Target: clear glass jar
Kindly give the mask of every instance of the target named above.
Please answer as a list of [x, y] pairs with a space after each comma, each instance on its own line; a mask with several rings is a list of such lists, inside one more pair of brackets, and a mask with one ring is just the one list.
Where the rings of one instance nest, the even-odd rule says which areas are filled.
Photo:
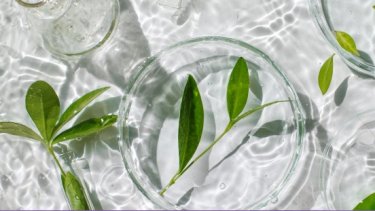
[[104, 44], [111, 36], [116, 28], [119, 12], [119, 4], [118, 0], [111, 0], [107, 1], [97, 0], [15, 0], [25, 10], [27, 18], [35, 32], [41, 34], [45, 47], [54, 54], [61, 56], [79, 56], [91, 52]]

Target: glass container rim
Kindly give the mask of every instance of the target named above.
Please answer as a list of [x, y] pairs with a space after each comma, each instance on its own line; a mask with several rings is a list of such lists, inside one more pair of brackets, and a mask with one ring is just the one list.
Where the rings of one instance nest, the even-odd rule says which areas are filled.
[[37, 8], [42, 6], [48, 2], [45, 0], [41, 0], [35, 3], [30, 3], [26, 2], [23, 0], [15, 0], [19, 5], [29, 8]]
[[307, 0], [308, 2], [310, 14], [313, 18], [314, 26], [320, 31], [324, 38], [328, 42], [335, 52], [337, 52], [347, 65], [360, 73], [375, 78], [375, 65], [365, 61], [353, 55], [342, 48], [337, 41], [334, 35], [334, 30], [330, 27], [326, 15], [327, 17], [326, 11], [323, 11], [323, 5], [326, 0]]
[[190, 45], [206, 43], [219, 43], [244, 49], [259, 56], [270, 65], [273, 69], [283, 80], [293, 98], [290, 102], [293, 108], [295, 118], [294, 123], [296, 126], [296, 134], [295, 141], [296, 148], [292, 158], [288, 165], [285, 175], [283, 175], [283, 180], [266, 196], [253, 203], [251, 206], [257, 205], [255, 207], [266, 204], [272, 200], [271, 196], [277, 195], [281, 192], [292, 176], [301, 155], [302, 148], [305, 131], [304, 125], [305, 121], [305, 115], [297, 94], [293, 87], [281, 69], [264, 53], [262, 51], [243, 41], [231, 38], [219, 36], [203, 36], [182, 41], [165, 48], [157, 53], [153, 56], [147, 58], [137, 66], [134, 69], [136, 73], [130, 80], [129, 84], [125, 90], [120, 104], [119, 119], [118, 121], [119, 135], [118, 143], [125, 167], [131, 179], [140, 192], [155, 205], [163, 209], [181, 209], [181, 208], [165, 200], [161, 200], [159, 194], [155, 195], [144, 188], [141, 182], [142, 181], [134, 170], [130, 153], [128, 152], [131, 147], [124, 136], [124, 125], [127, 118], [122, 118], [127, 116], [130, 103], [130, 99], [126, 96], [132, 94], [136, 88], [139, 81], [148, 73], [147, 68], [150, 65], [166, 52]]
[[361, 112], [357, 114], [353, 114], [351, 120], [346, 122], [341, 128], [340, 126], [340, 130], [336, 131], [334, 135], [328, 142], [322, 153], [323, 158], [320, 163], [320, 181], [319, 183], [321, 192], [323, 193], [323, 198], [324, 202], [328, 209], [333, 210], [337, 209], [332, 203], [330, 195], [327, 191], [327, 183], [329, 175], [328, 175], [327, 171], [331, 171], [330, 170], [326, 170], [331, 166], [332, 159], [331, 161], [331, 156], [329, 156], [333, 149], [333, 144], [338, 140], [343, 140], [339, 138], [341, 136], [336, 136], [336, 134], [340, 134], [342, 131], [346, 131], [347, 128], [352, 128], [352, 123], [354, 118], [357, 119], [361, 119], [361, 117], [374, 116], [375, 114], [375, 110], [367, 110]]

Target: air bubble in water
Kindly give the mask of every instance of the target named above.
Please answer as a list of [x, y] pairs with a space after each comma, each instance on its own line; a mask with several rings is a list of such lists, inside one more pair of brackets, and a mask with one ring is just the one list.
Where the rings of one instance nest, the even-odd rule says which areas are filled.
[[271, 203], [275, 204], [276, 203], [278, 202], [278, 197], [274, 197], [271, 199]]
[[221, 183], [219, 186], [220, 189], [222, 190], [226, 188], [226, 184], [225, 183]]

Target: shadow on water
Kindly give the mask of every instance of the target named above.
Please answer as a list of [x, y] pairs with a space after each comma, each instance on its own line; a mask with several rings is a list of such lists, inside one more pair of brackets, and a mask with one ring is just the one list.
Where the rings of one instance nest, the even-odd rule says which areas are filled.
[[[348, 64], [348, 68], [357, 76], [364, 79], [375, 79], [375, 73], [372, 72], [364, 73], [356, 69], [361, 67], [355, 67], [357, 68], [351, 67]], [[374, 65], [373, 61], [370, 55], [363, 51], [359, 50], [360, 56], [361, 59], [366, 62], [370, 64]], [[361, 70], [363, 71], [362, 68]]]
[[[120, 11], [117, 29], [112, 36], [113, 36], [104, 46], [91, 54], [84, 56], [77, 61], [73, 62], [66, 62], [69, 66], [70, 71], [74, 73], [81, 69], [92, 75], [100, 80], [104, 80], [124, 90], [128, 85], [134, 72], [134, 67], [146, 58], [150, 56], [150, 51], [148, 41], [143, 32], [138, 21], [138, 17], [130, 1], [128, 0], [120, 0]], [[70, 80], [66, 80], [64, 86], [68, 87], [71, 85]], [[68, 77], [70, 78], [75, 76]]]
[[340, 106], [344, 101], [348, 89], [348, 85], [349, 77], [348, 77], [339, 85], [334, 94], [334, 101], [336, 105], [336, 106]]
[[[305, 176], [297, 177], [294, 185], [296, 188], [286, 195], [286, 200], [280, 200], [279, 206], [286, 207], [290, 202], [290, 197], [299, 197], [294, 193], [299, 192], [308, 192], [308, 194], [315, 194], [309, 190], [311, 184], [315, 187], [319, 183], [317, 174], [320, 172], [309, 173], [313, 165], [318, 165], [318, 162], [311, 158], [315, 157], [316, 150], [314, 146], [317, 141], [321, 150], [318, 151], [323, 151], [326, 146], [328, 139], [328, 134], [326, 130], [319, 122], [320, 120], [318, 108], [308, 96], [298, 92], [297, 94], [305, 113], [305, 137], [303, 140], [310, 150], [307, 155], [304, 155], [307, 160], [300, 161], [305, 163], [302, 167], [305, 174]], [[209, 170], [210, 172], [217, 167], [242, 147], [248, 141], [251, 136], [262, 138], [278, 135], [285, 133], [292, 133], [295, 129], [293, 124], [280, 120], [273, 120], [275, 121], [268, 122], [250, 132], [234, 150], [228, 154], [218, 163]], [[179, 200], [177, 205], [182, 206], [188, 203], [193, 192], [194, 192], [195, 188], [190, 188]], [[313, 200], [305, 207], [312, 207], [315, 202]], [[289, 198], [289, 194], [291, 194]]]

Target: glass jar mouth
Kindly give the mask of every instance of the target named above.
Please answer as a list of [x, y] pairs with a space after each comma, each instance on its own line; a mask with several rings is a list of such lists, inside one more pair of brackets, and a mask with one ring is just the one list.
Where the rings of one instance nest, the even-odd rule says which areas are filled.
[[19, 5], [29, 8], [37, 8], [42, 6], [48, 2], [45, 0], [41, 0], [37, 2], [33, 3], [29, 3], [24, 1], [25, 0], [15, 0]]
[[325, 8], [327, 1], [325, 0], [308, 0], [310, 14], [313, 18], [315, 24], [318, 30], [320, 31], [324, 38], [331, 46], [340, 56], [349, 67], [354, 71], [360, 74], [371, 77], [375, 78], [375, 65], [370, 63], [359, 57], [353, 55], [342, 48], [337, 41], [334, 34], [334, 30], [332, 25], [329, 19], [328, 12]]
[[207, 37], [200, 37], [181, 42], [166, 48], [155, 55], [147, 59], [135, 69], [136, 73], [130, 81], [130, 84], [126, 90], [120, 106], [120, 116], [118, 125], [120, 132], [119, 144], [125, 166], [132, 180], [139, 190], [151, 201], [157, 206], [163, 209], [181, 209], [181, 207], [170, 202], [163, 198], [155, 191], [151, 191], [142, 183], [142, 179], [135, 168], [134, 159], [131, 154], [132, 150], [126, 134], [127, 129], [125, 125], [131, 103], [131, 99], [126, 95], [136, 92], [137, 87], [141, 79], [146, 76], [150, 69], [146, 69], [157, 61], [159, 57], [163, 56], [165, 54], [181, 47], [190, 46], [207, 43], [223, 44], [249, 52], [258, 56], [272, 67], [275, 72], [283, 79], [289, 90], [292, 96], [292, 100], [293, 108], [295, 108], [295, 114], [296, 136], [294, 137], [296, 146], [298, 145], [295, 150], [292, 160], [288, 165], [285, 175], [283, 175], [281, 183], [276, 185], [269, 195], [253, 203], [251, 207], [259, 208], [265, 204], [267, 204], [275, 198], [269, 196], [277, 196], [283, 189], [293, 176], [293, 171], [296, 167], [301, 154], [302, 138], [304, 134], [304, 117], [302, 107], [299, 102], [298, 97], [285, 75], [266, 54], [254, 47], [244, 42], [230, 38], [214, 36]]

